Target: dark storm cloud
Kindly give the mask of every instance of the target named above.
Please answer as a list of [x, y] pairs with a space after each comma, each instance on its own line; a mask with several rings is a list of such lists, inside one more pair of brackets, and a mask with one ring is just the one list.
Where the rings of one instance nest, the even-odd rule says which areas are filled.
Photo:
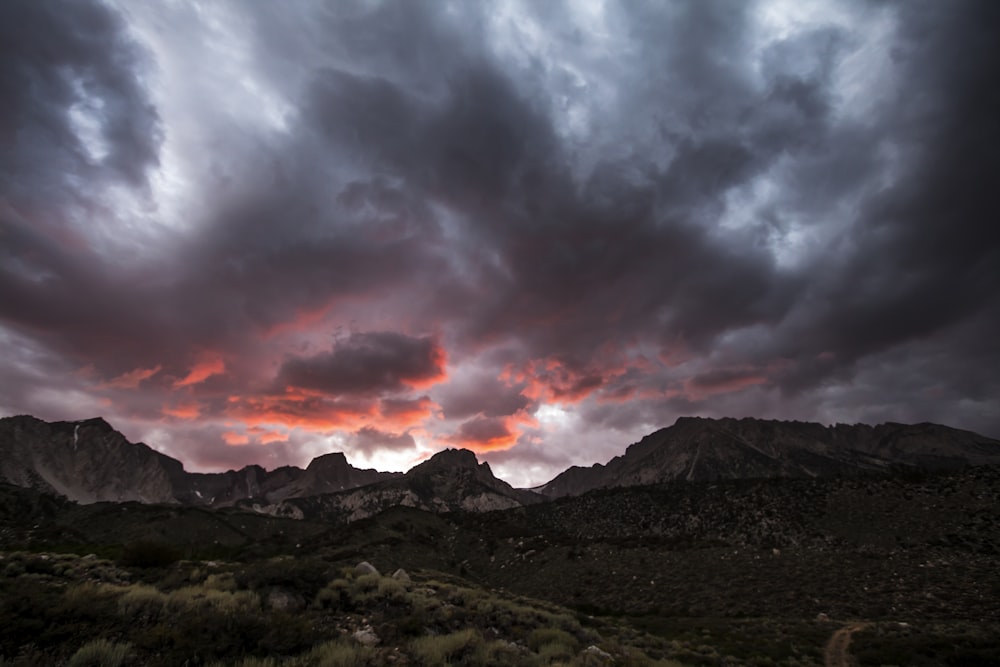
[[522, 393], [524, 385], [511, 386], [500, 381], [492, 374], [483, 373], [467, 378], [455, 378], [438, 392], [438, 399], [445, 417], [449, 419], [466, 419], [480, 414], [486, 417], [500, 417], [509, 416], [532, 406], [532, 401]]
[[[992, 183], [1000, 167], [1000, 98], [993, 83], [1000, 74], [1000, 48], [993, 36], [1000, 23], [1000, 12], [994, 3], [966, 2], [949, 5], [921, 3], [904, 7], [900, 36], [893, 46], [894, 64], [904, 85], [877, 121], [879, 132], [877, 143], [899, 150], [906, 159], [895, 182], [862, 201], [858, 217], [847, 230], [849, 251], [835, 252], [818, 267], [814, 301], [804, 302], [787, 334], [810, 344], [811, 352], [831, 351], [833, 362], [811, 364], [788, 376], [789, 388], [815, 382], [840, 366], [909, 341], [927, 338], [972, 317], [980, 318], [983, 334], [998, 332], [999, 322], [983, 310], [995, 310], [996, 276], [1000, 274], [1000, 231], [994, 221], [1000, 218], [1000, 208]], [[802, 342], [785, 341], [789, 351], [801, 349]], [[961, 363], [961, 349], [946, 364]]]
[[[81, 205], [88, 199], [87, 192], [103, 182], [118, 180], [133, 186], [143, 186], [148, 168], [157, 164], [160, 135], [159, 119], [142, 84], [141, 68], [146, 56], [128, 36], [123, 20], [103, 3], [86, 1], [73, 3], [16, 1], [3, 3], [0, 14], [0, 96], [4, 101], [0, 114], [0, 134], [5, 148], [0, 170], [4, 193], [15, 206], [43, 207], [57, 201]], [[85, 143], [89, 140], [101, 144], [103, 155], [93, 155]], [[82, 138], [76, 124], [87, 124], [91, 136]], [[78, 200], [66, 202], [74, 194]]]
[[[209, 4], [199, 10], [86, 3], [5, 3], [0, 10], [0, 141], [0, 308], [9, 377], [27, 378], [35, 404], [52, 405], [53, 388], [38, 368], [77, 368], [72, 388], [85, 395], [87, 382], [136, 420], [236, 419], [255, 426], [341, 431], [350, 448], [401, 452], [425, 441], [516, 447], [498, 463], [583, 461], [575, 448], [606, 452], [600, 441], [663, 425], [683, 413], [816, 419], [954, 418], [996, 435], [997, 347], [986, 342], [1000, 338], [995, 288], [1000, 263], [994, 179], [998, 169], [998, 11], [991, 1], [820, 4], [806, 23], [767, 27], [762, 2], [612, 2], [582, 11], [571, 3], [465, 3]], [[531, 415], [551, 403], [573, 412], [534, 426]], [[250, 454], [240, 447], [212, 453], [219, 461]], [[183, 381], [209, 366], [220, 370], [198, 382]], [[326, 344], [339, 326], [358, 332]], [[133, 246], [139, 259], [107, 249]], [[21, 399], [3, 394], [4, 410]]]
[[471, 447], [481, 447], [499, 444], [509, 446], [510, 442], [514, 436], [504, 419], [485, 417], [480, 416], [461, 424], [456, 434], [452, 437], [452, 441], [459, 445]]
[[368, 333], [354, 333], [344, 340], [338, 341], [331, 352], [308, 357], [297, 357], [286, 360], [279, 371], [277, 381], [278, 385], [314, 390], [333, 395], [362, 395], [401, 390], [413, 385], [424, 385], [443, 379], [443, 352], [433, 339], [412, 337], [392, 332], [372, 332]]

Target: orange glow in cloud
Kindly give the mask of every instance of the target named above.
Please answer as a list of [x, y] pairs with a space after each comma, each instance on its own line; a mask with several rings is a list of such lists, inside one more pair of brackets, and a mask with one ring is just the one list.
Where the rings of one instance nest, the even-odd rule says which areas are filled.
[[305, 309], [297, 311], [294, 317], [289, 321], [278, 323], [266, 329], [263, 333], [264, 339], [270, 339], [285, 334], [311, 330], [324, 320], [335, 304], [334, 300], [313, 309]]
[[249, 442], [249, 436], [233, 431], [227, 431], [222, 434], [222, 439], [229, 445], [234, 446], [247, 445]]
[[398, 399], [384, 399], [379, 402], [380, 426], [389, 428], [396, 431], [403, 431], [420, 424], [440, 410], [440, 406], [425, 395], [414, 400]]
[[182, 379], [175, 382], [173, 387], [191, 386], [202, 382], [211, 376], [221, 374], [225, 372], [225, 365], [223, 359], [217, 355], [212, 355], [204, 358], [200, 361], [196, 363], [187, 376]]
[[242, 398], [230, 404], [226, 415], [249, 426], [265, 428], [279, 426], [288, 429], [301, 428], [308, 431], [325, 432], [340, 430], [355, 431], [373, 422], [378, 415], [376, 402], [350, 403], [319, 396], [314, 396], [299, 391], [283, 394]]
[[551, 358], [529, 362], [525, 372], [517, 374], [515, 378], [528, 384], [522, 393], [533, 400], [554, 403], [577, 403], [585, 399], [605, 385], [606, 379], [603, 374], [592, 372], [583, 373], [572, 370], [557, 360]]
[[116, 377], [107, 383], [106, 386], [115, 388], [126, 389], [136, 389], [141, 382], [155, 375], [161, 370], [162, 366], [158, 365], [150, 369], [137, 368]]
[[163, 409], [163, 414], [181, 419], [193, 419], [200, 416], [201, 412], [200, 406], [196, 404], [183, 404], [164, 408]]
[[402, 378], [402, 382], [410, 388], [417, 390], [427, 389], [448, 379], [448, 375], [446, 370], [447, 360], [447, 355], [444, 349], [438, 344], [434, 344], [430, 354], [433, 365], [437, 370], [436, 374], [425, 377], [417, 378]]
[[481, 417], [467, 422], [460, 427], [459, 431], [445, 439], [452, 444], [478, 452], [496, 451], [509, 449], [516, 445], [521, 434], [521, 427], [526, 425], [537, 426], [539, 421], [524, 412], [507, 417], [493, 418], [485, 418]]
[[287, 434], [274, 430], [270, 430], [259, 427], [252, 427], [248, 430], [260, 444], [269, 444], [275, 442], [286, 442], [290, 439]]

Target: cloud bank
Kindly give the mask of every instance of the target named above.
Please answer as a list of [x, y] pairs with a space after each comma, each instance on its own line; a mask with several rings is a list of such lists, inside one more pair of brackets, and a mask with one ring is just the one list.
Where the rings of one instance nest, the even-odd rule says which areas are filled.
[[250, 463], [304, 465], [311, 456], [338, 449], [360, 464], [400, 470], [447, 445], [475, 448], [514, 484], [538, 484], [568, 465], [604, 461], [640, 436], [683, 415], [750, 416], [830, 422], [935, 421], [1000, 436], [1000, 299], [1000, 213], [994, 181], [1000, 171], [999, 8], [989, 0], [949, 2], [506, 2], [172, 3], [84, 2], [9, 2], [0, 9], [0, 344], [0, 412], [64, 420], [102, 415], [126, 433], [205, 471]]

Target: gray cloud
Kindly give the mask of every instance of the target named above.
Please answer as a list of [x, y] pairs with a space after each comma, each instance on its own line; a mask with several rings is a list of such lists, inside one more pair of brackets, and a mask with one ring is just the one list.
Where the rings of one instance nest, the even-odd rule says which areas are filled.
[[[32, 386], [22, 397], [2, 394], [4, 411], [42, 411], [109, 401], [122, 419], [160, 430], [182, 397], [216, 440], [223, 420], [296, 418], [285, 427], [333, 429], [323, 412], [342, 413], [345, 446], [376, 452], [374, 433], [408, 435], [407, 448], [428, 450], [453, 441], [521, 443], [492, 460], [539, 470], [587, 455], [568, 451], [575, 433], [589, 432], [586, 451], [603, 453], [687, 412], [827, 420], [934, 419], [998, 434], [994, 345], [1000, 329], [994, 283], [1000, 273], [993, 176], [998, 170], [996, 7], [987, 1], [830, 4], [797, 23], [760, 3], [612, 3], [589, 14], [571, 3], [212, 4], [205, 22], [191, 8], [87, 3], [6, 3], [1, 10], [0, 137], [10, 149], [0, 157], [0, 322], [7, 352], [2, 370]], [[173, 394], [176, 382], [209, 360], [224, 369]], [[531, 415], [554, 403], [573, 414], [571, 421], [531, 424]], [[326, 395], [296, 405], [283, 391], [289, 385]], [[159, 367], [127, 393], [113, 379]], [[72, 383], [48, 381], [42, 368], [70, 369]]]

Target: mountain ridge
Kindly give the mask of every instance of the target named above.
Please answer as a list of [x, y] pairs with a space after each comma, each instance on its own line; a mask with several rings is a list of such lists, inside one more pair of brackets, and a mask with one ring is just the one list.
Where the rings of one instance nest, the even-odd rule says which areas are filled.
[[292, 495], [306, 495], [338, 491], [394, 477], [400, 474], [353, 468], [343, 455], [330, 454], [315, 458], [306, 469], [284, 466], [269, 471], [258, 465], [217, 473], [187, 472], [181, 461], [155, 450], [144, 443], [132, 443], [101, 417], [72, 422], [66, 421], [47, 422], [28, 415], [0, 418], [0, 480], [68, 498], [81, 503], [130, 501], [222, 507], [250, 498], [278, 501]]
[[960, 468], [964, 465], [1000, 464], [1000, 441], [971, 432], [926, 422], [910, 425], [888, 422], [873, 426], [865, 424], [837, 424], [828, 426], [812, 422], [725, 418], [680, 417], [673, 425], [649, 434], [606, 463], [585, 467], [571, 467], [535, 490], [551, 498], [581, 494], [594, 489], [652, 484], [678, 480], [699, 481], [727, 479], [785, 477], [791, 478], [884, 473], [898, 467], [928, 470]]
[[649, 434], [606, 463], [571, 467], [535, 489], [517, 489], [496, 477], [487, 462], [479, 462], [474, 452], [463, 449], [444, 449], [402, 474], [352, 467], [343, 452], [331, 452], [314, 458], [305, 469], [287, 465], [269, 471], [256, 464], [220, 473], [187, 472], [181, 462], [142, 443], [131, 443], [101, 417], [73, 422], [47, 422], [28, 415], [0, 418], [0, 480], [86, 503], [103, 501], [157, 503], [215, 507], [236, 506], [278, 516], [319, 517], [337, 521], [354, 521], [398, 504], [436, 512], [509, 509], [604, 488], [639, 486], [677, 481], [709, 481], [721, 479], [830, 477], [888, 473], [898, 469], [920, 470], [953, 469], [968, 465], [1000, 464], [1000, 441], [971, 432], [936, 424], [823, 425], [811, 422], [724, 418], [681, 417], [672, 425]]

